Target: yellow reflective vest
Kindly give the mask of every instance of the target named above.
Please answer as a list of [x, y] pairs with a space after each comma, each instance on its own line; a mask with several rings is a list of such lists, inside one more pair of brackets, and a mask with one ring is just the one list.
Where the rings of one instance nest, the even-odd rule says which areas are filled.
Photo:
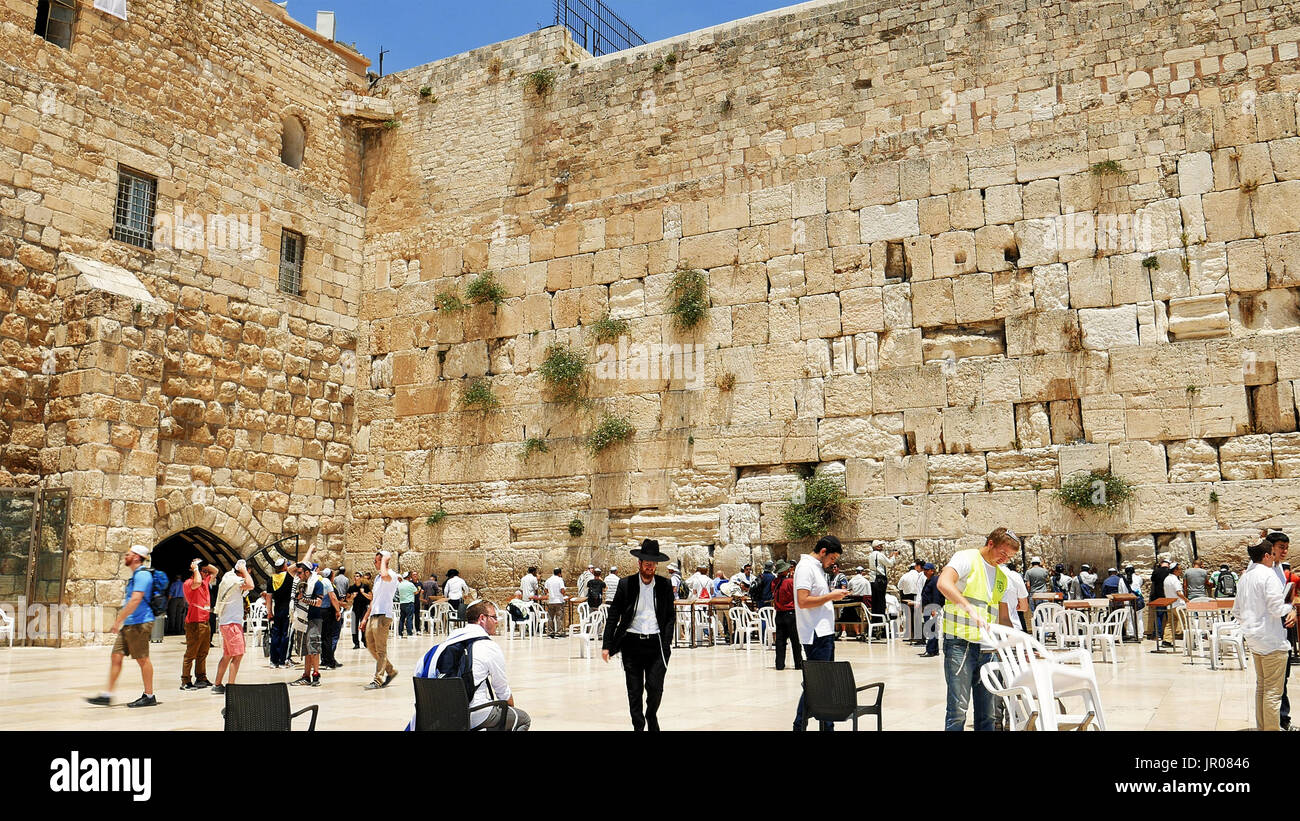
[[[986, 564], [978, 549], [971, 549], [957, 553], [954, 557], [971, 554], [972, 570], [962, 594], [976, 612], [980, 613], [988, 624], [998, 624], [999, 606], [1008, 584], [1008, 578], [1001, 568], [995, 566], [996, 576], [991, 585], [985, 568]], [[948, 601], [944, 607], [943, 627], [945, 636], [950, 636], [972, 642], [980, 642], [979, 627], [958, 604]]]

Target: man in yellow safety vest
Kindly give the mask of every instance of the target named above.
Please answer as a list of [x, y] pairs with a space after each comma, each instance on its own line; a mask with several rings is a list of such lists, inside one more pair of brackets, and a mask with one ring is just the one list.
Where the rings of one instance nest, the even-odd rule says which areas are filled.
[[1008, 576], [999, 566], [1010, 560], [1020, 548], [1020, 538], [1011, 530], [1001, 527], [989, 534], [983, 548], [958, 551], [940, 573], [938, 588], [946, 599], [943, 616], [943, 639], [944, 671], [947, 688], [945, 731], [962, 731], [968, 706], [974, 695], [974, 722], [976, 731], [992, 731], [994, 716], [992, 698], [979, 679], [979, 668], [991, 658], [990, 648], [981, 648], [979, 631], [982, 625], [997, 623], [1009, 626], [1010, 620], [1003, 597], [1008, 585]]

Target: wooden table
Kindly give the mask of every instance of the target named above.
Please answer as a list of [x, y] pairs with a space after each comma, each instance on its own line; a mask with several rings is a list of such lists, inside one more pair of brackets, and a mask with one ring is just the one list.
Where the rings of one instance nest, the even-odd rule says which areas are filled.
[[[1165, 652], [1162, 647], [1163, 630], [1164, 622], [1169, 616], [1169, 605], [1179, 601], [1178, 598], [1169, 597], [1152, 600], [1149, 605], [1157, 610], [1157, 627], [1155, 639], [1156, 647], [1152, 652], [1157, 654]], [[1171, 630], [1171, 633], [1176, 633], [1176, 630]], [[1171, 651], [1177, 653], [1176, 649]]]

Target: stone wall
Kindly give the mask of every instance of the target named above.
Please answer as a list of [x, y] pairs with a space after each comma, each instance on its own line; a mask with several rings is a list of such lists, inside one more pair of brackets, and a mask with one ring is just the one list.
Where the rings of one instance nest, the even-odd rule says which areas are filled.
[[[197, 522], [245, 553], [287, 531], [339, 550], [346, 516], [345, 469], [351, 455], [351, 385], [364, 214], [360, 200], [362, 133], [342, 103], [366, 89], [364, 58], [321, 38], [263, 0], [133, 0], [126, 23], [81, 2], [70, 50], [32, 34], [37, 3], [20, 0], [0, 6], [0, 389], [0, 484], [72, 488], [69, 603], [119, 604], [122, 551], [132, 543], [153, 544]], [[112, 239], [120, 166], [156, 177], [159, 228], [152, 251]], [[301, 297], [277, 290], [282, 228], [307, 237]], [[283, 117], [296, 117], [306, 128], [306, 149], [300, 169], [280, 162]]]
[[[788, 551], [781, 516], [808, 469], [842, 478], [858, 512], [838, 528], [854, 562], [873, 539], [937, 560], [1002, 524], [1033, 535], [1029, 549], [1050, 561], [1149, 562], [1154, 551], [1236, 558], [1261, 526], [1294, 524], [1300, 502], [1294, 393], [1300, 368], [1297, 91], [1300, 24], [1293, 4], [932, 2], [815, 2], [597, 59], [576, 57], [563, 30], [552, 29], [383, 79], [399, 123], [367, 157], [367, 231], [360, 311], [357, 411], [348, 548], [363, 554], [383, 544], [461, 572], [490, 590], [507, 591], [525, 565], [607, 565], [642, 537], [657, 537], [672, 555], [734, 567]], [[594, 325], [605, 316], [627, 321], [625, 360], [641, 345], [702, 345], [699, 374], [593, 373], [584, 407], [552, 402], [537, 372], [551, 344], [570, 343], [598, 364]], [[1109, 468], [1135, 485], [1135, 499], [1112, 515], [1076, 514], [1053, 494], [1075, 472]], [[671, 282], [683, 266], [708, 273], [707, 321], [686, 333], [670, 317]], [[631, 441], [591, 457], [584, 440], [605, 411], [625, 417], [637, 431]], [[504, 289], [504, 302], [458, 310], [446, 298], [488, 271]], [[500, 407], [486, 413], [459, 403], [476, 379], [487, 379]], [[529, 78], [543, 67], [555, 84], [541, 94]], [[548, 448], [522, 459], [523, 442], [536, 437]]]

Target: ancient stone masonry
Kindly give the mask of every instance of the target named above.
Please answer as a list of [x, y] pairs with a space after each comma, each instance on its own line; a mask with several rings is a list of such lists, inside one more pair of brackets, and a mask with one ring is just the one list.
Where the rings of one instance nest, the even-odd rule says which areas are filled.
[[[1294, 4], [815, 2], [597, 59], [578, 57], [563, 32], [553, 29], [390, 76], [379, 85], [402, 123], [366, 154], [367, 229], [359, 322], [356, 439], [349, 549], [404, 546], [504, 593], [525, 565], [609, 564], [640, 537], [657, 537], [673, 555], [727, 567], [788, 552], [782, 516], [808, 469], [843, 480], [857, 512], [838, 529], [855, 560], [873, 539], [937, 560], [1002, 524], [1033, 535], [1028, 549], [1050, 561], [1149, 562], [1156, 549], [1218, 561], [1270, 524], [1294, 524], [1300, 504], [1295, 401], [1300, 355], [1297, 92], [1300, 19]], [[1055, 497], [1063, 478], [1106, 469], [1134, 485], [1134, 498], [1113, 513], [1077, 513]], [[582, 352], [589, 365], [586, 407], [555, 402], [538, 369], [557, 342]], [[688, 331], [674, 321], [672, 279], [685, 266], [708, 274], [707, 319]], [[700, 345], [699, 373], [636, 368], [646, 346]], [[606, 412], [628, 420], [633, 438], [593, 455], [586, 439]], [[487, 272], [503, 290], [497, 303], [466, 301], [467, 288]], [[601, 369], [603, 332], [625, 335], [611, 355], [630, 367]], [[461, 402], [471, 385], [491, 387], [495, 409]], [[565, 529], [574, 516], [587, 523], [580, 538]]]
[[[67, 487], [72, 491], [68, 604], [119, 605], [122, 550], [134, 543], [152, 544], [188, 527], [203, 527], [244, 554], [284, 532], [298, 532], [340, 552], [346, 514], [346, 467], [351, 457], [352, 380], [364, 211], [360, 204], [360, 131], [339, 116], [341, 102], [365, 89], [364, 59], [311, 33], [262, 0], [199, 3], [131, 0], [127, 23], [80, 3], [70, 49], [32, 34], [37, 2], [20, 2], [0, 7], [0, 355], [0, 485]], [[112, 239], [121, 169], [156, 180], [156, 219], [150, 249]], [[301, 297], [277, 290], [282, 228], [306, 237]], [[294, 117], [306, 127], [305, 159], [297, 170], [281, 162], [282, 119]]]
[[[200, 526], [242, 551], [295, 532], [355, 566], [380, 546], [398, 551], [401, 570], [458, 569], [483, 592], [507, 594], [525, 566], [627, 563], [626, 546], [653, 536], [674, 556], [723, 567], [794, 553], [783, 515], [813, 472], [842, 483], [855, 509], [836, 529], [856, 562], [873, 540], [937, 561], [1001, 524], [1018, 529], [1047, 561], [1148, 563], [1156, 551], [1234, 560], [1262, 526], [1300, 522], [1300, 300], [1300, 10], [1293, 3], [817, 1], [595, 59], [555, 27], [366, 83], [364, 59], [306, 29], [264, 0], [132, 0], [130, 23], [81, 7], [70, 50], [31, 34], [36, 2], [0, 7], [0, 390], [0, 480], [71, 488], [74, 597], [115, 606], [120, 548]], [[256, 254], [170, 242], [148, 251], [112, 238], [120, 168], [157, 179], [158, 214], [258, 216]], [[1063, 481], [1107, 470], [1134, 488], [1116, 511], [1076, 512], [1057, 498]], [[300, 297], [279, 290], [283, 230], [306, 238]], [[578, 396], [565, 398], [566, 364], [575, 352], [587, 371]], [[300, 168], [280, 136], [305, 133]]]

